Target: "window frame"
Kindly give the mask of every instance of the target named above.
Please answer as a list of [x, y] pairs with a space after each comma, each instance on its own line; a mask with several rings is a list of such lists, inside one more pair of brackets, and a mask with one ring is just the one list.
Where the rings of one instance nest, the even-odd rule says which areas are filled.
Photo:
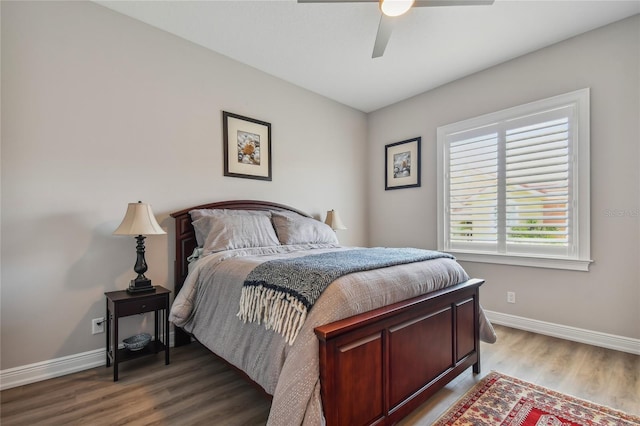
[[[586, 88], [571, 92], [438, 127], [437, 132], [437, 159], [438, 249], [454, 254], [458, 260], [477, 262], [584, 271], [588, 271], [591, 262], [590, 253], [590, 89]], [[572, 107], [574, 115], [569, 118], [571, 135], [569, 139], [570, 155], [568, 162], [570, 170], [570, 208], [573, 212], [570, 219], [571, 231], [571, 246], [568, 254], [556, 254], [540, 252], [516, 253], [506, 253], [498, 241], [496, 250], [482, 250], [471, 245], [454, 247], [450, 240], [449, 215], [449, 140], [457, 134], [486, 128], [507, 127], [508, 123], [521, 120], [526, 117], [566, 107]], [[505, 232], [507, 226], [502, 223], [497, 232]], [[505, 189], [496, 184], [499, 191]]]

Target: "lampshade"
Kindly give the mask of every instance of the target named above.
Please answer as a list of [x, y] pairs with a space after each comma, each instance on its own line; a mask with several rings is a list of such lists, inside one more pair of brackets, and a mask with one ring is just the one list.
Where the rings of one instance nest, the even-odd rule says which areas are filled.
[[384, 14], [392, 17], [399, 16], [407, 12], [413, 5], [415, 0], [381, 0], [379, 5], [382, 12]]
[[157, 222], [154, 216], [150, 205], [139, 201], [138, 203], [129, 203], [124, 219], [117, 229], [112, 233], [115, 235], [153, 235], [166, 234], [166, 233]]
[[337, 211], [333, 210], [329, 210], [326, 217], [325, 222], [328, 225], [334, 230], [345, 230], [347, 229], [345, 225], [343, 223]]

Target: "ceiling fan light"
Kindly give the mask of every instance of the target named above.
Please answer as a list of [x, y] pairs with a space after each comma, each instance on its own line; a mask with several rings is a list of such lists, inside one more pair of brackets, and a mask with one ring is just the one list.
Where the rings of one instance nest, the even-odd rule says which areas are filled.
[[380, 0], [380, 8], [383, 14], [393, 17], [395, 16], [399, 16], [407, 12], [414, 4], [415, 0]]

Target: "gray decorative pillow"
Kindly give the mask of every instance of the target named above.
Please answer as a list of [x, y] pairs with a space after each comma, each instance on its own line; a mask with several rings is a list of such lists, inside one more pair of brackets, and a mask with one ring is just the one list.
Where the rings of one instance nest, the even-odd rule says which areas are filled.
[[272, 214], [272, 219], [275, 230], [280, 243], [288, 245], [295, 244], [318, 243], [325, 243], [338, 244], [339, 242], [333, 229], [324, 223], [315, 219], [293, 214], [287, 214], [273, 211]]
[[204, 252], [216, 252], [234, 249], [258, 247], [267, 247], [280, 245], [269, 217], [262, 215], [223, 215], [217, 216], [205, 216], [193, 222], [194, 228], [200, 232], [208, 230], [208, 234], [203, 245]]
[[[271, 211], [249, 210], [217, 209], [194, 209], [189, 212], [195, 230], [195, 234], [198, 247], [203, 247], [206, 239], [211, 229], [207, 229], [202, 221], [198, 227], [194, 223], [205, 217], [218, 217], [218, 218], [226, 216], [264, 216], [270, 219]], [[214, 222], [207, 221], [210, 226]]]

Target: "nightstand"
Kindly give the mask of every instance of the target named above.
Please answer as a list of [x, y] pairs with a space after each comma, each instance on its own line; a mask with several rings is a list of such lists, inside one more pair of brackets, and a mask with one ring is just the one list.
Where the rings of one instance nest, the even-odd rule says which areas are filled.
[[[113, 370], [114, 381], [118, 381], [118, 367], [119, 363], [144, 356], [158, 353], [164, 350], [165, 354], [165, 365], [170, 364], [169, 351], [169, 297], [170, 291], [160, 286], [154, 286], [155, 291], [146, 293], [130, 293], [125, 290], [119, 291], [105, 292], [106, 300], [106, 366], [109, 367], [113, 361]], [[154, 311], [154, 338], [147, 346], [140, 350], [132, 351], [125, 349], [119, 349], [118, 323], [120, 318], [132, 315], [141, 314]]]

